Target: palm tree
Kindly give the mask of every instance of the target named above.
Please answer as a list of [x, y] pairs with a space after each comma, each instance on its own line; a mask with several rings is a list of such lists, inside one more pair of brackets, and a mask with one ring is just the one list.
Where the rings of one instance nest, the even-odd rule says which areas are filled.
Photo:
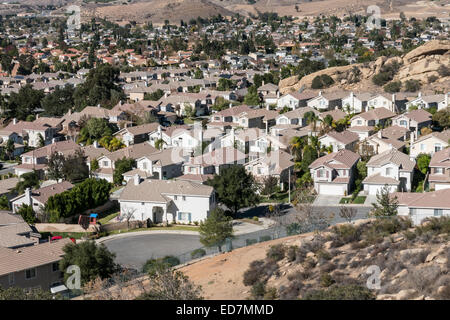
[[315, 132], [316, 130], [317, 122], [321, 120], [319, 118], [314, 112], [310, 111], [308, 112], [306, 112], [304, 116], [306, 120], [308, 125], [310, 125], [313, 131]]
[[163, 146], [166, 142], [162, 139], [159, 139], [155, 141], [155, 148], [159, 150], [162, 150]]
[[310, 136], [310, 144], [317, 152], [317, 156], [320, 157], [321, 144], [318, 137], [316, 136]]
[[306, 143], [305, 139], [302, 137], [293, 137], [290, 142], [290, 152], [292, 156], [294, 156], [296, 161], [300, 161], [302, 157], [302, 151]]

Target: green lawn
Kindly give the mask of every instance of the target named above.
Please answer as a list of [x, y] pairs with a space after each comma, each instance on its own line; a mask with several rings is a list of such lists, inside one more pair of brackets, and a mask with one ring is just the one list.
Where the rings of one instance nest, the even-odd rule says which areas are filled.
[[357, 196], [353, 202], [355, 204], [364, 204], [365, 200], [366, 200], [366, 196]]
[[363, 204], [365, 202], [366, 196], [358, 196], [352, 201], [351, 202], [351, 197], [345, 197], [341, 198], [340, 202], [338, 203], [342, 204], [346, 204], [350, 203], [357, 204]]
[[105, 224], [109, 223], [111, 220], [119, 215], [119, 212], [115, 212], [110, 214], [109, 214], [100, 219], [99, 220], [100, 224], [104, 225]]

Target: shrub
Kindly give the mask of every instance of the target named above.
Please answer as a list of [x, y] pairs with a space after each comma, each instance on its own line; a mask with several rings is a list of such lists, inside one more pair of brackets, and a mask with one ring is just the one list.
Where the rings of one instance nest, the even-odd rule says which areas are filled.
[[258, 242], [258, 240], [256, 239], [246, 239], [246, 246], [252, 245]]
[[259, 219], [257, 216], [255, 216], [252, 218], [254, 222], [255, 220], [256, 222], [260, 220]]
[[329, 273], [325, 273], [321, 275], [320, 280], [320, 284], [324, 287], [329, 287], [335, 283], [335, 281], [331, 276]]
[[434, 287], [434, 282], [441, 274], [440, 267], [436, 266], [429, 266], [421, 269], [410, 269], [408, 273], [407, 279], [409, 286], [422, 293], [427, 289], [428, 286]]
[[288, 261], [291, 262], [295, 260], [296, 260], [296, 253], [298, 249], [298, 246], [294, 246], [289, 246], [285, 252], [285, 255]]
[[253, 285], [251, 289], [251, 296], [255, 299], [259, 299], [263, 298], [266, 292], [266, 290], [265, 283], [259, 281], [254, 284]]
[[350, 224], [342, 224], [344, 225], [335, 226], [332, 228], [332, 232], [337, 235], [337, 241], [342, 244], [345, 244], [353, 242], [359, 241], [361, 236], [361, 232], [360, 228]]
[[400, 91], [402, 86], [401, 81], [392, 81], [388, 83], [384, 86], [384, 91], [390, 93], [395, 93]]
[[286, 247], [282, 244], [278, 244], [270, 247], [266, 254], [267, 258], [273, 261], [278, 261], [282, 260], [285, 256]]
[[405, 82], [405, 91], [410, 92], [415, 92], [420, 90], [421, 86], [421, 82], [418, 80], [410, 79]]
[[304, 300], [375, 300], [375, 295], [368, 288], [358, 285], [336, 285], [336, 284], [324, 290], [315, 290], [305, 295]]
[[303, 266], [305, 270], [310, 270], [316, 266], [316, 262], [312, 257], [308, 257], [308, 259], [307, 257], [303, 263]]
[[274, 300], [278, 298], [277, 289], [274, 287], [268, 287], [270, 288], [266, 288], [266, 291], [263, 297], [264, 300]]
[[196, 249], [191, 252], [191, 257], [194, 259], [202, 257], [206, 255], [206, 251], [204, 249], [198, 248], [200, 249]]
[[244, 272], [243, 279], [243, 284], [246, 286], [251, 286], [255, 284], [260, 278], [261, 274], [261, 270], [263, 269], [264, 264], [264, 260], [255, 260], [250, 263], [249, 269], [248, 269]]
[[302, 233], [302, 229], [300, 224], [296, 223], [292, 223], [286, 226], [286, 231], [288, 236], [300, 234]]
[[326, 88], [330, 86], [334, 83], [334, 81], [329, 75], [323, 74], [319, 76], [317, 76], [312, 80], [311, 87], [313, 89], [317, 89]]
[[151, 273], [161, 266], [172, 267], [177, 265], [180, 264], [180, 260], [177, 257], [173, 256], [166, 256], [162, 258], [152, 259], [147, 260], [143, 267], [143, 272], [146, 273]]
[[441, 216], [443, 217], [435, 217], [427, 218], [427, 220], [420, 226], [416, 227], [416, 234], [421, 235], [428, 232], [435, 235], [444, 233], [449, 234], [450, 232], [450, 217], [446, 216]]
[[280, 287], [280, 299], [283, 300], [297, 300], [301, 289], [303, 285], [302, 285], [301, 281], [297, 280], [293, 280], [289, 285], [285, 287]]
[[331, 254], [327, 251], [323, 249], [320, 249], [316, 254], [319, 261], [326, 261], [331, 260], [332, 257]]
[[416, 238], [416, 233], [409, 230], [407, 230], [403, 232], [403, 235], [407, 240], [412, 241]]

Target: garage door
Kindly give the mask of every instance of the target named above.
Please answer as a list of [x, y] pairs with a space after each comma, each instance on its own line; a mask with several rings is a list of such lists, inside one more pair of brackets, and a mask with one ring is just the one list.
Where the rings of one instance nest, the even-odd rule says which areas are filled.
[[345, 186], [341, 185], [319, 185], [319, 194], [324, 195], [344, 195]]
[[438, 191], [436, 190], [441, 190], [450, 188], [450, 185], [448, 184], [435, 184], [435, 190]]

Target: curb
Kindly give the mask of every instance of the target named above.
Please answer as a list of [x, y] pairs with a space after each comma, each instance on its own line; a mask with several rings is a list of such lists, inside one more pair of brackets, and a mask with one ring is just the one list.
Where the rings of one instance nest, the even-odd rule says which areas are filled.
[[126, 232], [121, 234], [117, 234], [98, 239], [97, 238], [96, 243], [100, 243], [118, 238], [129, 237], [152, 234], [171, 234], [192, 235], [198, 235], [198, 231], [173, 230], [148, 230], [150, 231], [146, 231]]

